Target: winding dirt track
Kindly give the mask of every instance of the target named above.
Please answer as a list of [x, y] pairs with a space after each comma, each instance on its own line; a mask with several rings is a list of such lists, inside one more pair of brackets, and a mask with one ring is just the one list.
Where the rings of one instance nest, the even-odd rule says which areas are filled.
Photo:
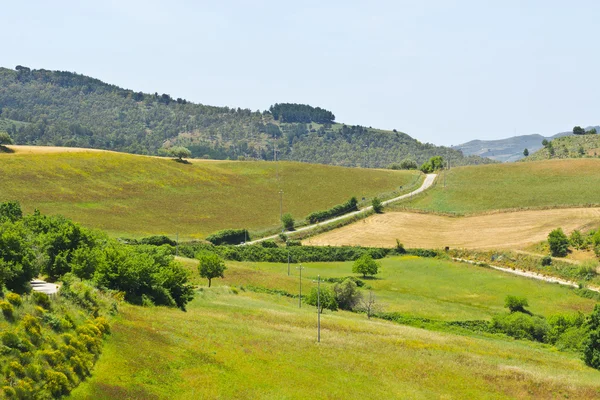
[[306, 244], [339, 246], [344, 245], [354, 245], [388, 247], [396, 246], [396, 238], [408, 248], [439, 248], [443, 247], [477, 249], [520, 249], [546, 239], [549, 232], [560, 226], [567, 234], [574, 230], [600, 225], [600, 208], [570, 208], [564, 209], [538, 210], [509, 212], [463, 217], [453, 217], [403, 212], [389, 212], [372, 216], [364, 220], [314, 237], [304, 241]]

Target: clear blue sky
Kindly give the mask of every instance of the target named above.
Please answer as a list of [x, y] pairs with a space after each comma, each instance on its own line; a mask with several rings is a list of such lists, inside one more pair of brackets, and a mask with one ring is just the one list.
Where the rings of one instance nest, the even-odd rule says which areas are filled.
[[265, 110], [274, 102], [299, 102], [330, 109], [341, 122], [403, 131], [424, 142], [450, 145], [474, 139], [495, 139], [520, 134], [553, 134], [574, 127], [600, 124], [600, 1], [509, 0], [497, 1], [416, 1], [211, 1], [154, 0], [52, 1], [30, 0], [3, 3], [1, 25], [4, 35], [0, 54], [1, 66], [13, 68], [18, 64], [30, 67], [74, 71], [137, 91], [166, 93], [200, 103]]

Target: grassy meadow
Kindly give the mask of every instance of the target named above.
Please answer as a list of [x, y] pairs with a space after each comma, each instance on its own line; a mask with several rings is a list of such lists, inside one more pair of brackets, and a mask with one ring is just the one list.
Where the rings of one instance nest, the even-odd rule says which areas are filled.
[[410, 201], [399, 203], [391, 208], [402, 208], [447, 213], [466, 214], [498, 210], [552, 207], [569, 207], [600, 203], [600, 159], [569, 159], [567, 160], [553, 160], [525, 163], [513, 163], [460, 167], [452, 168], [446, 175], [446, 187], [444, 187], [444, 172], [440, 173], [434, 188]]
[[256, 232], [279, 226], [280, 197], [279, 190], [283, 190], [283, 212], [290, 212], [299, 221], [311, 212], [342, 203], [352, 196], [370, 198], [378, 195], [389, 196], [411, 190], [420, 184], [420, 173], [412, 172], [348, 168], [288, 162], [221, 162], [202, 161], [185, 164], [169, 159], [139, 156], [110, 152], [57, 152], [19, 153], [18, 147], [15, 154], [0, 154], [0, 201], [19, 200], [27, 213], [37, 208], [43, 213], [64, 215], [86, 226], [103, 229], [112, 234], [137, 237], [154, 234], [167, 234], [173, 238], [178, 231], [181, 238], [200, 238], [219, 229], [246, 227]]
[[515, 398], [555, 398], [588, 399], [600, 396], [600, 372], [585, 366], [576, 354], [561, 352], [530, 342], [474, 335], [464, 336], [409, 327], [378, 320], [367, 320], [364, 315], [341, 311], [324, 313], [322, 317], [321, 344], [316, 344], [316, 315], [314, 306], [298, 309], [295, 299], [264, 294], [233, 291], [225, 286], [201, 290], [186, 312], [160, 307], [146, 308], [124, 305], [92, 375], [71, 394], [73, 399], [212, 399], [216, 398], [287, 399], [321, 398], [326, 399], [399, 398], [422, 399], [437, 398], [492, 399]]

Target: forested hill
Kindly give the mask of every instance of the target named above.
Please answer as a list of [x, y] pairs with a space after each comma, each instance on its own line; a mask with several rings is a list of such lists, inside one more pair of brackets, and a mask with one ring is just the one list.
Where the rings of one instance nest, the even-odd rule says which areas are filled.
[[20, 66], [13, 70], [0, 67], [0, 130], [7, 130], [17, 144], [49, 145], [99, 148], [141, 154], [159, 154], [168, 146], [181, 145], [190, 148], [193, 156], [219, 159], [244, 157], [272, 160], [276, 152], [281, 159], [350, 166], [384, 167], [410, 157], [419, 164], [436, 155], [440, 155], [457, 165], [487, 163], [492, 161], [474, 156], [464, 157], [461, 152], [450, 148], [421, 143], [406, 134], [335, 123], [335, 114], [321, 108], [298, 104], [276, 104], [263, 112], [240, 108], [216, 107], [193, 103], [165, 94], [145, 94], [104, 83], [99, 80], [70, 72], [35, 70]]

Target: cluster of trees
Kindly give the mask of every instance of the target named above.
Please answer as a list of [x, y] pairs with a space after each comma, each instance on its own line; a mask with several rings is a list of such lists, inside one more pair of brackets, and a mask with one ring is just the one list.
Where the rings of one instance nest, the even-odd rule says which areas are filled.
[[282, 103], [280, 104], [276, 103], [269, 108], [269, 110], [275, 120], [288, 123], [308, 123], [313, 122], [321, 124], [332, 124], [335, 120], [335, 115], [329, 111], [321, 108], [303, 104], [287, 103]]
[[444, 169], [444, 161], [442, 157], [440, 156], [436, 156], [432, 157], [421, 166], [420, 170], [424, 173], [430, 173], [434, 172], [438, 170]]
[[[241, 157], [268, 160], [281, 159], [348, 166], [384, 167], [408, 157], [420, 164], [437, 155], [449, 160], [455, 165], [490, 163], [490, 159], [472, 156], [466, 157], [459, 151], [450, 148], [424, 144], [401, 132], [385, 132], [363, 127], [332, 124], [334, 117], [329, 111], [305, 105], [276, 104], [268, 111], [263, 112], [195, 104], [182, 99], [175, 100], [168, 94], [146, 94], [120, 88], [85, 76], [67, 72], [39, 70], [20, 67], [18, 71], [0, 68], [0, 118], [16, 144], [49, 145], [98, 148], [142, 154], [157, 154], [161, 148], [167, 149], [176, 146], [186, 147], [194, 158], [237, 159]], [[322, 124], [318, 128], [312, 122]]]
[[574, 230], [569, 237], [566, 235], [560, 227], [550, 232], [548, 236], [548, 243], [552, 256], [559, 257], [563, 257], [567, 256], [570, 246], [578, 250], [593, 250], [600, 259], [600, 229], [595, 231], [594, 230], [590, 231], [586, 234], [582, 234], [579, 230]]
[[591, 128], [588, 130], [587, 131], [583, 128], [579, 126], [575, 126], [572, 131], [573, 134], [576, 135], [580, 135], [597, 134], [597, 132], [596, 128]]
[[193, 288], [188, 281], [188, 273], [179, 263], [175, 262], [170, 246], [155, 247], [151, 245], [127, 246], [109, 238], [101, 232], [86, 229], [61, 216], [44, 216], [37, 211], [31, 215], [24, 216], [18, 203], [14, 202], [0, 203], [0, 287], [19, 293], [30, 291], [30, 281], [41, 273], [53, 282], [70, 273], [83, 280], [90, 280], [95, 286], [123, 292], [126, 300], [138, 304], [150, 304], [174, 306], [184, 309], [186, 304], [193, 298]]
[[327, 210], [320, 211], [316, 211], [308, 215], [306, 219], [309, 223], [313, 224], [333, 218], [339, 216], [358, 210], [358, 201], [356, 197], [353, 197], [344, 203], [333, 207]]

